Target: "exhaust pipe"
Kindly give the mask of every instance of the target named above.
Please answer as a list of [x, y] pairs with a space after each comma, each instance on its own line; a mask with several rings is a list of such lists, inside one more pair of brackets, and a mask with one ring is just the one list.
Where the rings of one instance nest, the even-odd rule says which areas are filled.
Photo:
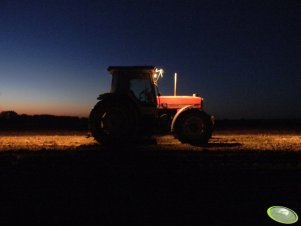
[[177, 84], [177, 73], [175, 73], [174, 76], [174, 96], [176, 96], [176, 90], [177, 86], [176, 88]]

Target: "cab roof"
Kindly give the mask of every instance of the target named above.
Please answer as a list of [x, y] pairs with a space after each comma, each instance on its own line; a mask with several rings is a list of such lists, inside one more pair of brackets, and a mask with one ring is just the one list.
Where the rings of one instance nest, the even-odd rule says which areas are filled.
[[152, 71], [156, 69], [156, 67], [154, 66], [109, 66], [107, 69], [111, 74], [119, 71]]

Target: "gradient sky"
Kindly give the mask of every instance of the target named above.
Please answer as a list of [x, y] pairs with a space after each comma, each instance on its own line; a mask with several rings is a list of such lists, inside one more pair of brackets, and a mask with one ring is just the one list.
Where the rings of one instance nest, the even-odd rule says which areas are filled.
[[219, 118], [239, 119], [244, 118], [301, 118], [301, 0], [251, 0], [247, 1], [201, 0], [103, 0], [63, 1], [47, 0], [30, 1], [0, 0], [0, 110], [14, 110], [18, 113], [87, 116], [96, 102], [98, 94], [109, 91], [111, 77], [106, 70], [109, 65], [153, 65], [165, 69], [164, 77], [159, 83], [162, 95], [173, 95], [173, 73], [178, 72], [178, 81], [177, 94], [182, 95], [200, 94], [205, 100], [205, 110]]

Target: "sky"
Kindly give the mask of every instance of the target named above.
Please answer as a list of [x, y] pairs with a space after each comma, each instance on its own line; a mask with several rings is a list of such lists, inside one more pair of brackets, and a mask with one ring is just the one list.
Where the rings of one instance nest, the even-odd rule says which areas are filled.
[[109, 65], [153, 65], [165, 70], [164, 76], [159, 82], [160, 92], [164, 95], [173, 95], [173, 78], [175, 71], [178, 75], [177, 95], [190, 95], [197, 93], [204, 98], [204, 110], [219, 119], [247, 119], [301, 118], [301, 0], [251, 0], [247, 1], [213, 0], [88, 0], [77, 1], [55, 0], [32, 1], [28, 0], [0, 0], [0, 111], [13, 110], [20, 114], [48, 114], [86, 117], [97, 101], [97, 96], [110, 90], [111, 75], [106, 71]]

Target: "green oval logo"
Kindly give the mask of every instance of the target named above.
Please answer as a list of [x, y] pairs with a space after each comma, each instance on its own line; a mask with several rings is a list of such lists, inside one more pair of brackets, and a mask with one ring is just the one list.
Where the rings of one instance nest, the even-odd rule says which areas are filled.
[[268, 207], [267, 213], [270, 218], [277, 222], [284, 224], [292, 224], [297, 222], [298, 220], [298, 215], [292, 210], [286, 207], [282, 206], [273, 206], [269, 208]]

